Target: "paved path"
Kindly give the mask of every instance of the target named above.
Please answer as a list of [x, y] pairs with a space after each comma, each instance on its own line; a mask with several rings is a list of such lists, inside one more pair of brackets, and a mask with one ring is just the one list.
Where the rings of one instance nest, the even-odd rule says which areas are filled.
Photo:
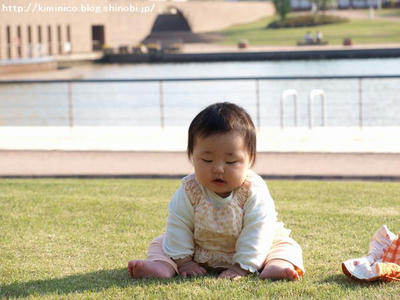
[[[192, 172], [192, 168], [184, 152], [110, 151], [19, 151], [1, 150], [0, 155], [0, 177], [119, 177], [180, 177]], [[260, 152], [257, 157], [257, 161], [254, 170], [258, 173], [268, 178], [296, 178], [335, 179], [362, 179], [385, 180], [400, 180], [400, 154], [366, 153], [330, 153]]]
[[[186, 128], [167, 128], [121, 127], [117, 128], [99, 127], [0, 127], [0, 177], [63, 176], [102, 176], [117, 177], [121, 176], [144, 177], [160, 176], [179, 177], [193, 171], [185, 153], [187, 135]], [[258, 132], [258, 156], [254, 170], [267, 177], [306, 178], [350, 178], [393, 179], [400, 180], [400, 135], [398, 135], [398, 127], [378, 128], [314, 128], [310, 130], [306, 128], [290, 128], [282, 130], [278, 128], [261, 128]]]

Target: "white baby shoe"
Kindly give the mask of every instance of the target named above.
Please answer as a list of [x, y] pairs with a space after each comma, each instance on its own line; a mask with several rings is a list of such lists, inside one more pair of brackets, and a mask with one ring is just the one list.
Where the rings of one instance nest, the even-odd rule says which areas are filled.
[[376, 231], [372, 238], [369, 246], [369, 250], [368, 255], [360, 258], [354, 259], [349, 259], [342, 263], [342, 269], [345, 274], [350, 277], [354, 277], [361, 280], [366, 280], [368, 281], [376, 279], [378, 277], [377, 270], [374, 266], [375, 263], [382, 261], [382, 257], [384, 252], [392, 243], [396, 237], [396, 235], [390, 231], [388, 229], [386, 225], [384, 225]]
[[386, 225], [383, 225], [382, 227], [377, 230], [373, 236], [369, 246], [369, 251], [367, 257], [368, 260], [371, 264], [376, 262], [379, 260], [381, 260], [384, 252], [392, 243], [393, 241], [397, 236], [393, 233], [389, 231]]

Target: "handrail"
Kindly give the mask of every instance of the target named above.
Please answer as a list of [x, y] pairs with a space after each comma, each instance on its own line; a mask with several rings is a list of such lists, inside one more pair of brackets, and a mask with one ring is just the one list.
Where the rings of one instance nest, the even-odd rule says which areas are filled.
[[319, 96], [320, 96], [321, 102], [321, 120], [322, 126], [326, 126], [326, 96], [324, 90], [318, 89], [314, 89], [310, 92], [308, 105], [309, 119], [309, 128], [313, 128], [313, 118], [312, 103], [315, 98]]
[[294, 123], [296, 128], [298, 124], [298, 111], [297, 106], [298, 98], [298, 94], [297, 90], [293, 89], [286, 89], [288, 90], [284, 90], [281, 96], [280, 107], [280, 120], [281, 128], [284, 128], [284, 102], [287, 97], [293, 96], [294, 108]]
[[[74, 84], [106, 83], [152, 82], [156, 84], [153, 88], [158, 86], [160, 118], [160, 125], [163, 129], [167, 125], [165, 120], [164, 85], [167, 82], [220, 81], [255, 81], [255, 91], [256, 123], [259, 129], [261, 125], [261, 94], [262, 90], [260, 84], [262, 80], [327, 80], [334, 79], [343, 80], [352, 79], [357, 80], [358, 84], [358, 103], [359, 125], [361, 129], [364, 125], [364, 100], [362, 79], [400, 79], [400, 74], [398, 75], [365, 75], [355, 76], [351, 75], [347, 76], [291, 76], [269, 77], [254, 76], [246, 77], [220, 77], [164, 78], [147, 78], [137, 79], [133, 78], [123, 79], [63, 79], [59, 80], [55, 79], [41, 80], [0, 80], [0, 85], [15, 84], [48, 84], [59, 83], [67, 85], [68, 113], [69, 126], [74, 127], [76, 122], [74, 116], [74, 101], [73, 88]], [[284, 128], [284, 102], [287, 97], [294, 96], [294, 125], [298, 127], [298, 93], [293, 91], [290, 93], [282, 94], [281, 103], [281, 128]], [[325, 126], [326, 122], [325, 99], [323, 97], [321, 106], [322, 112], [322, 125]], [[312, 98], [309, 101], [309, 128], [313, 126], [312, 108], [311, 106]], [[325, 97], [314, 91], [312, 99], [318, 96]]]
[[249, 80], [318, 80], [341, 79], [381, 79], [400, 78], [400, 74], [396, 75], [348, 75], [340, 76], [342, 75], [332, 76], [276, 76], [260, 76], [238, 77], [210, 77], [176, 78], [154, 78], [138, 79], [132, 78], [126, 79], [109, 79], [105, 78], [99, 79], [55, 79], [33, 80], [0, 80], [0, 84], [22, 84], [45, 83], [67, 83], [71, 82], [82, 83], [109, 82], [157, 82], [161, 81], [166, 82], [193, 81], [226, 81]]

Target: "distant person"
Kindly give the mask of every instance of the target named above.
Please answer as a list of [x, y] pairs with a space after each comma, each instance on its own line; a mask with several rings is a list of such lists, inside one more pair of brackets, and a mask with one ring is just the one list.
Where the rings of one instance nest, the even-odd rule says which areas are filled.
[[301, 247], [289, 235], [290, 231], [284, 228], [283, 223], [278, 222], [274, 202], [263, 179], [250, 169], [256, 159], [256, 130], [250, 117], [244, 109], [234, 104], [225, 102], [211, 105], [204, 109], [194, 118], [189, 127], [187, 153], [194, 167], [194, 174], [184, 177], [178, 189], [169, 204], [169, 212], [165, 233], [150, 242], [147, 260], [133, 260], [128, 263], [129, 274], [134, 278], [169, 278], [177, 274], [183, 277], [204, 276], [210, 269], [219, 272], [219, 278], [228, 279], [237, 279], [252, 273], [259, 273], [262, 279], [282, 279], [295, 280], [300, 278], [304, 272]]
[[318, 42], [318, 44], [322, 43], [323, 37], [323, 36], [322, 32], [318, 30], [316, 33], [316, 37], [315, 38], [317, 44]]
[[306, 44], [311, 44], [313, 43], [313, 39], [311, 34], [308, 30], [305, 35], [304, 38]]
[[70, 54], [71, 52], [71, 44], [70, 42], [66, 42], [64, 46], [64, 51], [66, 54]]

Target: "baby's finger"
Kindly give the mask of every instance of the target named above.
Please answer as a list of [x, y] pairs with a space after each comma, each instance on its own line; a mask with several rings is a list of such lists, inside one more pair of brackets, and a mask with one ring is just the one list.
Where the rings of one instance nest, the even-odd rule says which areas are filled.
[[128, 270], [130, 274], [131, 277], [133, 277], [133, 266], [132, 268], [130, 261], [128, 264]]
[[231, 279], [232, 279], [238, 275], [238, 274], [232, 271], [229, 271], [227, 275], [228, 278]]
[[200, 275], [204, 274], [205, 270], [201, 268], [200, 267], [197, 271], [198, 274]]
[[196, 272], [198, 276], [202, 276], [206, 274], [206, 270], [203, 268], [199, 268]]
[[219, 278], [224, 279], [229, 279], [230, 277], [230, 271], [228, 270], [224, 271], [219, 275]]
[[231, 279], [231, 280], [235, 281], [240, 279], [241, 277], [242, 279], [242, 276], [238, 274], [237, 274], [229, 279]]
[[236, 271], [229, 270], [226, 272], [226, 276], [225, 278], [233, 280], [237, 280], [242, 277], [242, 276], [235, 272]]
[[200, 271], [194, 271], [192, 275], [193, 276], [200, 276], [201, 275]]

